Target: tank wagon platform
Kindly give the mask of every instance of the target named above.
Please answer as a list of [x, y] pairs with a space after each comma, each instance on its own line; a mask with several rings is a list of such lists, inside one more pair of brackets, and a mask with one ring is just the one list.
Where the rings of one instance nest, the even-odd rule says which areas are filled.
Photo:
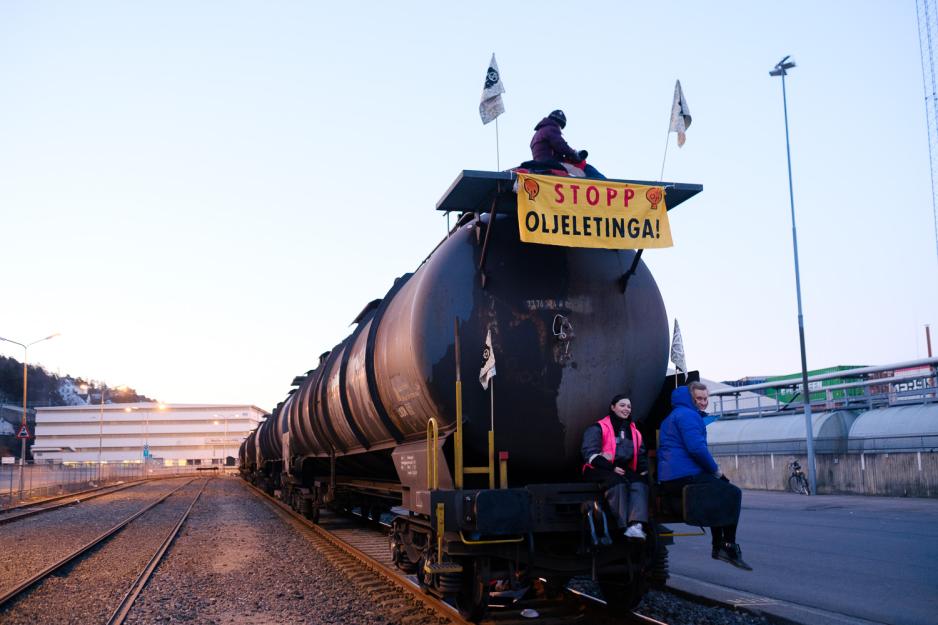
[[[463, 170], [454, 181], [437, 203], [436, 209], [443, 212], [466, 213], [489, 212], [494, 208], [495, 213], [515, 215], [517, 211], [516, 195], [513, 189], [516, 176], [511, 172], [498, 172], [474, 170]], [[667, 199], [667, 207], [669, 211], [701, 192], [704, 187], [699, 184], [645, 181], [618, 179], [607, 179], [603, 181], [639, 186], [659, 186], [665, 188]], [[558, 178], [568, 184], [580, 185], [585, 189], [590, 183], [592, 179], [576, 178]]]

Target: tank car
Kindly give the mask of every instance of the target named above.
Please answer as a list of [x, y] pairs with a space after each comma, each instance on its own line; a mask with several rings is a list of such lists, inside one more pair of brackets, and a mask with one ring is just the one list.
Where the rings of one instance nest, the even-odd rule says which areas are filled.
[[[667, 371], [669, 327], [661, 294], [639, 251], [534, 245], [520, 242], [512, 172], [462, 172], [436, 208], [460, 214], [455, 226], [415, 271], [400, 277], [382, 299], [371, 301], [354, 320], [355, 329], [342, 342], [320, 356], [316, 367], [294, 380], [294, 389], [241, 448], [245, 475], [316, 520], [320, 507], [360, 511], [371, 519], [394, 509], [390, 541], [394, 562], [431, 592], [452, 598], [464, 614], [477, 619], [485, 609], [493, 581], [516, 588], [542, 577], [550, 588], [562, 588], [571, 576], [591, 574], [598, 579], [611, 606], [632, 608], [653, 581], [664, 581], [666, 552], [655, 530], [640, 547], [617, 537], [608, 546], [589, 521], [603, 500], [595, 485], [578, 482], [582, 430], [606, 414], [609, 399], [618, 392], [629, 391], [637, 421], [653, 424], [652, 408], [661, 393]], [[703, 189], [698, 185], [665, 183], [669, 210]], [[478, 379], [488, 336], [497, 372], [488, 391]], [[654, 440], [654, 425], [645, 440]]]

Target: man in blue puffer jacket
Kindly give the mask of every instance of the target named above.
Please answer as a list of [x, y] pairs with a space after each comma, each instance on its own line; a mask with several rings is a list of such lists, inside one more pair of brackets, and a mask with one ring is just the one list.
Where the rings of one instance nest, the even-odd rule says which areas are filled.
[[[741, 493], [722, 473], [708, 449], [706, 429], [703, 419], [708, 403], [708, 391], [705, 385], [699, 382], [691, 382], [688, 386], [675, 389], [672, 393], [672, 411], [661, 424], [657, 455], [658, 459], [658, 477], [663, 492], [667, 495], [679, 498], [685, 485], [703, 483], [718, 484], [720, 488], [733, 489], [735, 501], [739, 501]], [[736, 541], [736, 531], [739, 512], [738, 508], [734, 511], [736, 521], [730, 525], [711, 527], [712, 539], [712, 558], [726, 561], [744, 570], [752, 570], [741, 558], [741, 550]]]

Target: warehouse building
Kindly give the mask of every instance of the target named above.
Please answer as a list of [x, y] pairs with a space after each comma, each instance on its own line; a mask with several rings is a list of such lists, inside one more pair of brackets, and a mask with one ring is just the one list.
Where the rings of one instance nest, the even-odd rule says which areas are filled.
[[252, 405], [132, 403], [51, 407], [36, 408], [36, 437], [32, 452], [36, 463], [52, 462], [77, 463], [140, 463], [145, 460], [161, 466], [210, 465], [234, 464], [241, 440], [262, 421], [266, 412]]

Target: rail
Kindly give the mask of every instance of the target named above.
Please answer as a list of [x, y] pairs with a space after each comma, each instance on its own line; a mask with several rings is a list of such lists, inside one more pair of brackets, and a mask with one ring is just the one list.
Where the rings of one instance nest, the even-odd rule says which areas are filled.
[[[809, 376], [809, 399], [812, 410], [864, 409], [869, 410], [874, 408], [938, 402], [938, 358], [927, 358], [879, 366], [863, 367]], [[710, 390], [714, 406], [714, 414], [722, 418], [765, 417], [799, 413], [805, 410], [801, 379], [790, 379]], [[791, 397], [785, 401], [782, 390], [788, 390]], [[831, 385], [822, 385], [828, 381], [837, 381]], [[765, 391], [775, 391], [772, 397]], [[823, 398], [811, 397], [823, 393]]]
[[189, 517], [195, 505], [205, 490], [209, 480], [205, 480], [197, 494], [179, 520], [167, 535], [152, 557], [123, 597], [120, 603], [114, 611], [108, 621], [108, 625], [120, 625], [125, 621], [137, 598], [144, 588], [175, 539], [184, 524]]
[[[285, 522], [309, 536], [318, 549], [337, 570], [343, 571], [354, 584], [365, 584], [369, 591], [382, 596], [381, 605], [390, 622], [414, 623], [443, 622], [466, 625], [477, 625], [461, 617], [455, 607], [421, 587], [419, 582], [401, 571], [388, 561], [378, 559], [368, 546], [368, 541], [311, 521], [280, 500], [247, 482], [242, 482], [243, 486], [271, 508]], [[583, 592], [566, 589], [562, 595], [551, 598], [536, 597], [520, 599], [513, 604], [501, 606], [480, 622], [504, 625], [523, 625], [527, 623], [606, 623], [610, 625], [668, 625], [662, 622], [634, 612], [611, 614], [606, 607], [606, 602]], [[399, 591], [406, 604], [382, 591], [375, 591], [375, 583], [357, 567], [367, 568]], [[424, 565], [434, 574], [453, 573], [462, 568], [457, 562], [438, 562]], [[368, 532], [380, 532], [382, 546], [387, 544], [387, 529], [377, 529], [372, 523]], [[533, 607], [542, 615], [539, 621], [526, 615], [525, 607]], [[347, 562], [332, 555], [333, 549], [349, 557]], [[491, 542], [517, 542], [516, 538]], [[356, 571], [349, 567], [354, 561]]]
[[[333, 560], [327, 553], [328, 548], [337, 550], [351, 558], [359, 566], [371, 571], [382, 580], [389, 583], [406, 596], [409, 604], [425, 608], [441, 620], [462, 625], [473, 625], [460, 617], [453, 607], [425, 592], [406, 578], [332, 532], [312, 522], [293, 510], [284, 503], [245, 481], [244, 486], [268, 505], [285, 522], [322, 542], [317, 546], [338, 568], [345, 569], [350, 579], [355, 577], [344, 565]], [[390, 609], [392, 599], [386, 599], [387, 604], [386, 609]], [[415, 615], [413, 620], [423, 620], [420, 615]]]
[[149, 466], [143, 463], [131, 464], [84, 464], [28, 464], [24, 466], [24, 490], [19, 490], [19, 465], [7, 464], [0, 466], [0, 511], [10, 510], [25, 504], [35, 504], [64, 495], [74, 495], [101, 487], [154, 478], [177, 477], [196, 474], [196, 466], [170, 467]]
[[107, 540], [116, 534], [130, 523], [161, 503], [172, 495], [189, 485], [193, 479], [161, 496], [155, 501], [123, 520], [113, 527], [27, 579], [22, 581], [0, 596], [0, 607], [7, 605], [15, 598], [53, 573], [60, 570], [68, 564]]

